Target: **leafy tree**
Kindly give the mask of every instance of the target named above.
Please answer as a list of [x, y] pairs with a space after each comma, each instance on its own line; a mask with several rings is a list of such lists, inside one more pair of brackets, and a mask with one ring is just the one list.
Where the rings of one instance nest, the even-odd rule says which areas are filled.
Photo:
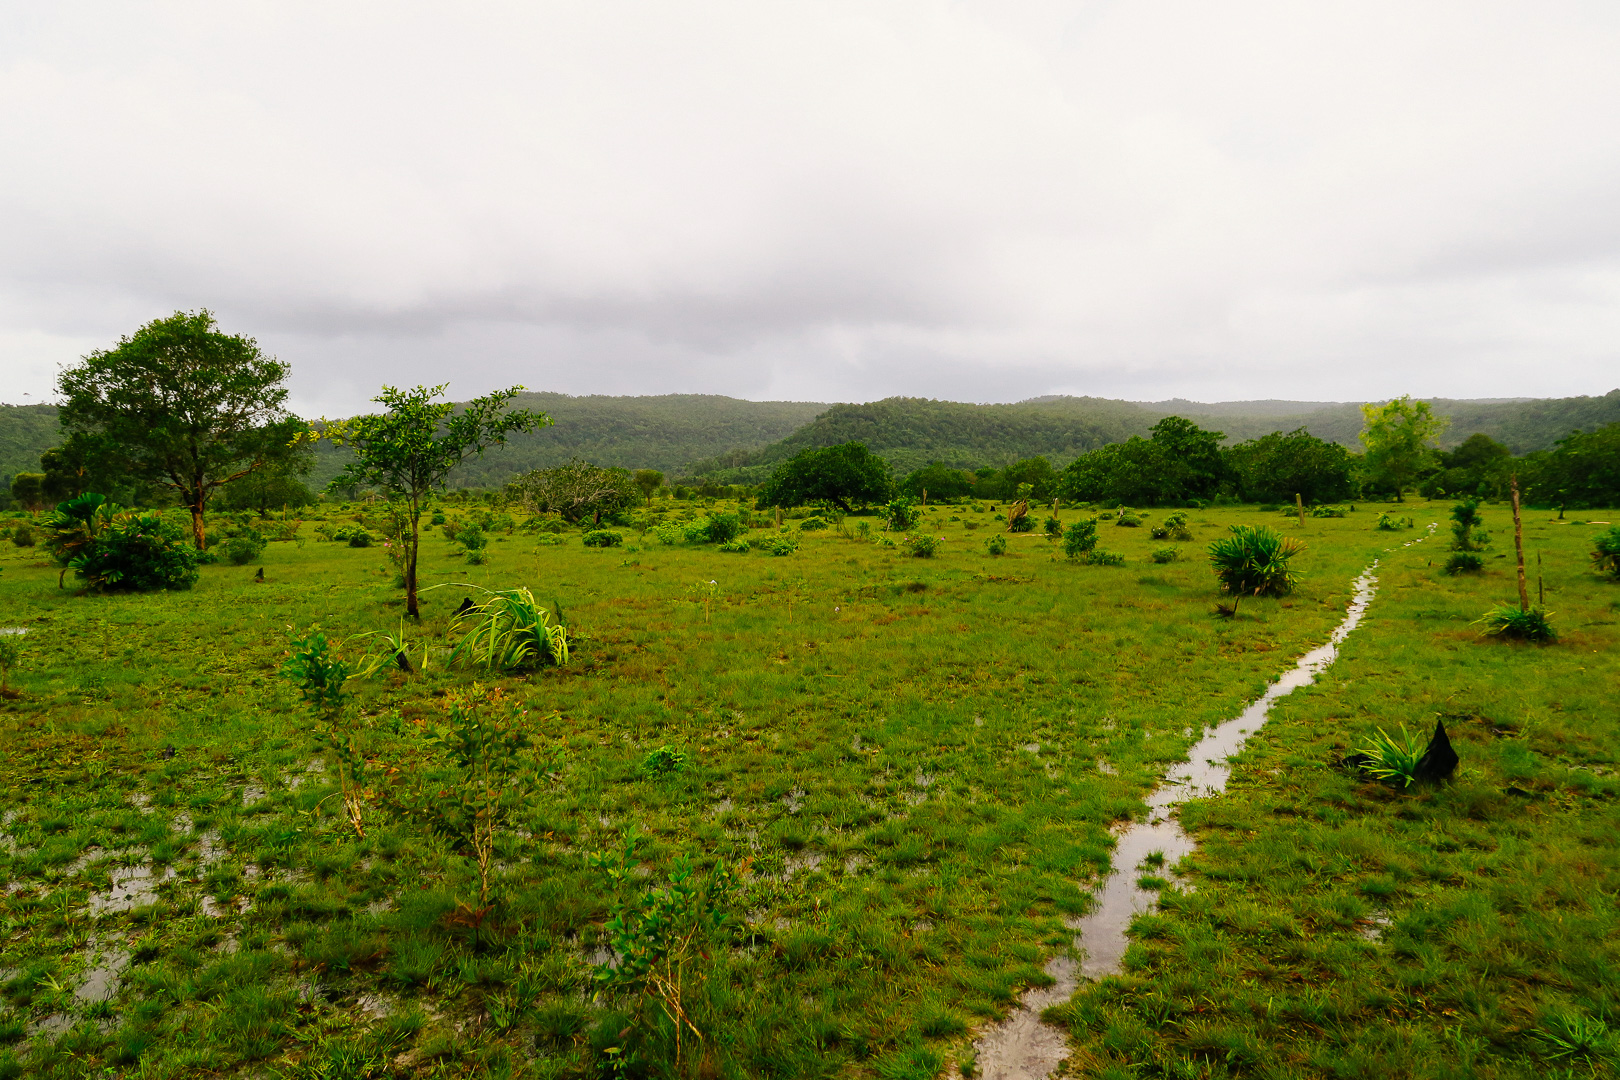
[[1424, 479], [1420, 487], [1421, 493], [1430, 498], [1450, 496], [1491, 498], [1504, 496], [1507, 486], [1507, 478], [1512, 466], [1512, 455], [1509, 448], [1482, 433], [1476, 433], [1450, 452], [1441, 451], [1438, 455], [1440, 471]]
[[401, 526], [398, 537], [404, 549], [403, 571], [409, 616], [418, 619], [417, 568], [421, 516], [424, 502], [432, 490], [443, 487], [451, 471], [468, 457], [482, 454], [489, 446], [503, 445], [511, 433], [532, 431], [550, 424], [549, 416], [528, 410], [507, 410], [507, 403], [523, 389], [521, 385], [475, 398], [462, 405], [434, 400], [443, 394], [444, 384], [432, 388], [418, 386], [406, 392], [387, 385], [373, 401], [386, 405], [386, 412], [323, 425], [322, 436], [351, 449], [356, 457], [332, 483], [380, 488], [400, 504]]
[[1435, 458], [1436, 441], [1448, 424], [1447, 419], [1434, 414], [1428, 401], [1416, 401], [1406, 395], [1380, 405], [1371, 403], [1361, 406], [1365, 424], [1359, 438], [1366, 449], [1364, 464], [1368, 479], [1376, 486], [1393, 490], [1398, 501], [1404, 501], [1404, 491]]
[[1168, 416], [1155, 423], [1149, 440], [1161, 451], [1161, 460], [1166, 471], [1157, 502], [1184, 501], [1192, 498], [1205, 499], [1213, 497], [1228, 477], [1229, 470], [1222, 451], [1223, 432], [1204, 430], [1191, 421], [1178, 416]]
[[1576, 508], [1620, 507], [1620, 423], [1613, 423], [1591, 432], [1576, 432], [1561, 440], [1553, 450], [1527, 455], [1524, 479], [1536, 503]]
[[633, 480], [635, 484], [641, 491], [646, 502], [650, 503], [655, 492], [659, 490], [664, 480], [664, 475], [661, 471], [652, 469], [640, 469], [633, 472]]
[[853, 510], [852, 503], [868, 504], [887, 500], [892, 487], [889, 465], [860, 443], [852, 442], [824, 448], [803, 451], [778, 467], [760, 493], [761, 504], [772, 506], [795, 506], [813, 502], [831, 503], [847, 513]]
[[935, 501], [946, 501], [971, 495], [974, 490], [973, 481], [965, 472], [935, 462], [912, 472], [899, 486], [899, 491], [912, 498], [921, 499], [924, 492]]
[[222, 494], [225, 508], [233, 510], [254, 510], [264, 517], [275, 509], [309, 506], [315, 502], [315, 496], [301, 478], [308, 475], [313, 464], [309, 455], [305, 454], [254, 472], [227, 485]]
[[1228, 464], [1237, 481], [1241, 496], [1248, 502], [1291, 502], [1297, 493], [1308, 503], [1325, 503], [1348, 499], [1353, 489], [1354, 459], [1346, 447], [1314, 437], [1302, 427], [1287, 434], [1273, 433], [1234, 446], [1227, 453]]
[[44, 487], [46, 475], [42, 473], [19, 473], [11, 480], [10, 489], [12, 497], [27, 510], [38, 511], [45, 503]]
[[116, 453], [134, 480], [174, 489], [191, 513], [193, 542], [199, 550], [205, 548], [204, 515], [209, 496], [222, 485], [288, 457], [303, 425], [284, 409], [289, 366], [263, 354], [251, 338], [221, 333], [211, 312], [203, 310], [152, 321], [108, 350], [95, 351], [59, 375], [57, 390], [64, 400], [59, 414], [64, 432], [81, 435], [104, 454]]
[[603, 516], [633, 506], [643, 498], [642, 490], [628, 471], [620, 468], [602, 468], [577, 459], [565, 465], [532, 471], [515, 480], [513, 485], [527, 505], [535, 512], [555, 512], [571, 523], [576, 523], [591, 515], [594, 523], [600, 525]]

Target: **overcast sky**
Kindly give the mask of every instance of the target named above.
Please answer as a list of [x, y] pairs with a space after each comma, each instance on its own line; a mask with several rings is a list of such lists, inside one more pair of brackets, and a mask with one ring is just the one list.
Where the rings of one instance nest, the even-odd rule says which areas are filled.
[[1461, 397], [1602, 394], [1620, 383], [1620, 3], [1297, 3], [770, 2], [384, 3], [122, 3], [6, 4], [0, 14], [0, 401], [49, 400], [57, 368], [171, 310], [205, 307], [291, 364], [295, 405], [308, 415], [354, 411], [384, 383], [448, 382], [457, 398], [513, 383], [572, 393], [712, 392], [759, 399], [866, 400], [898, 394], [990, 402], [1057, 392], [1135, 398], [1366, 400], [1408, 393]]

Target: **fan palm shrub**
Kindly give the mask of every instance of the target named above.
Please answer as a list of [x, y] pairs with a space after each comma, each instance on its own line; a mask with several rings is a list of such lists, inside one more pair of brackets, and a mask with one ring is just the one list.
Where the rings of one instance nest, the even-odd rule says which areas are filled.
[[1552, 613], [1533, 607], [1522, 608], [1509, 604], [1500, 604], [1474, 622], [1484, 624], [1484, 635], [1522, 640], [1535, 643], [1550, 643], [1558, 638], [1550, 620]]
[[[1218, 539], [1209, 545], [1208, 552], [1212, 568], [1224, 591], [1239, 599], [1244, 596], [1280, 596], [1292, 592], [1300, 576], [1290, 566], [1291, 560], [1306, 548], [1303, 542], [1294, 537], [1285, 537], [1266, 526], [1233, 525], [1229, 536]], [[1236, 598], [1231, 608], [1235, 615]]]
[[1597, 536], [1594, 541], [1594, 550], [1591, 555], [1594, 570], [1620, 581], [1620, 526], [1613, 526]]

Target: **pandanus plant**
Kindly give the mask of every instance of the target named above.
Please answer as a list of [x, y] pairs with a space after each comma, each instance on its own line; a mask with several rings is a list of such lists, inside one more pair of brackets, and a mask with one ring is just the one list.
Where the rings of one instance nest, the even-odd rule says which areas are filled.
[[466, 629], [465, 635], [452, 654], [452, 662], [464, 657], [472, 664], [494, 670], [511, 670], [548, 664], [566, 665], [569, 657], [569, 643], [565, 628], [552, 620], [551, 614], [539, 605], [528, 588], [519, 588], [498, 591], [482, 590], [487, 598], [483, 602], [468, 605], [454, 617], [453, 629]]
[[1213, 571], [1233, 600], [1230, 606], [1220, 605], [1219, 611], [1228, 617], [1235, 616], [1239, 600], [1244, 596], [1281, 596], [1293, 590], [1300, 576], [1290, 568], [1290, 560], [1305, 549], [1303, 542], [1293, 537], [1285, 537], [1266, 526], [1234, 525], [1230, 535], [1212, 542], [1208, 549]]

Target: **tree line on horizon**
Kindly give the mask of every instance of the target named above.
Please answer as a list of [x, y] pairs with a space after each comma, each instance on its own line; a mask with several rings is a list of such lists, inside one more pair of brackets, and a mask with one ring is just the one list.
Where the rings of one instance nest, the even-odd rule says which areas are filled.
[[[1067, 438], [1082, 450], [1059, 469], [1046, 455], [1024, 456], [1000, 466], [960, 467], [937, 459], [904, 470], [857, 438], [821, 447], [807, 428], [786, 442], [799, 448], [751, 482], [725, 485], [717, 473], [687, 482], [698, 493], [754, 494], [769, 504], [800, 497], [846, 507], [898, 495], [936, 500], [1033, 498], [1146, 506], [1214, 501], [1323, 503], [1356, 498], [1401, 497], [1411, 489], [1428, 496], [1500, 498], [1515, 472], [1532, 503], [1576, 507], [1620, 504], [1620, 422], [1568, 435], [1551, 448], [1521, 455], [1481, 432], [1448, 450], [1439, 449], [1446, 422], [1425, 402], [1401, 398], [1363, 408], [1362, 453], [1298, 428], [1227, 444], [1225, 435], [1181, 416], [1164, 416], [1144, 436], [1074, 427]], [[94, 490], [130, 505], [188, 507], [199, 544], [206, 509], [255, 510], [310, 505], [317, 497], [309, 479], [319, 432], [285, 410], [289, 366], [263, 354], [251, 339], [221, 332], [210, 313], [205, 311], [162, 318], [62, 372], [59, 380], [61, 444], [44, 452], [39, 473], [18, 473], [0, 493], [0, 502], [36, 509]], [[648, 497], [665, 482], [661, 471], [598, 468], [626, 498], [636, 489]], [[901, 416], [914, 399], [897, 399], [864, 409], [855, 433], [876, 433], [884, 416]], [[932, 405], [978, 410], [979, 423], [1005, 426], [1011, 414], [987, 407]], [[534, 432], [552, 423], [546, 414], [517, 408], [514, 413], [546, 419], [502, 433]], [[470, 406], [442, 403], [441, 426]], [[356, 487], [352, 465], [336, 483]]]

